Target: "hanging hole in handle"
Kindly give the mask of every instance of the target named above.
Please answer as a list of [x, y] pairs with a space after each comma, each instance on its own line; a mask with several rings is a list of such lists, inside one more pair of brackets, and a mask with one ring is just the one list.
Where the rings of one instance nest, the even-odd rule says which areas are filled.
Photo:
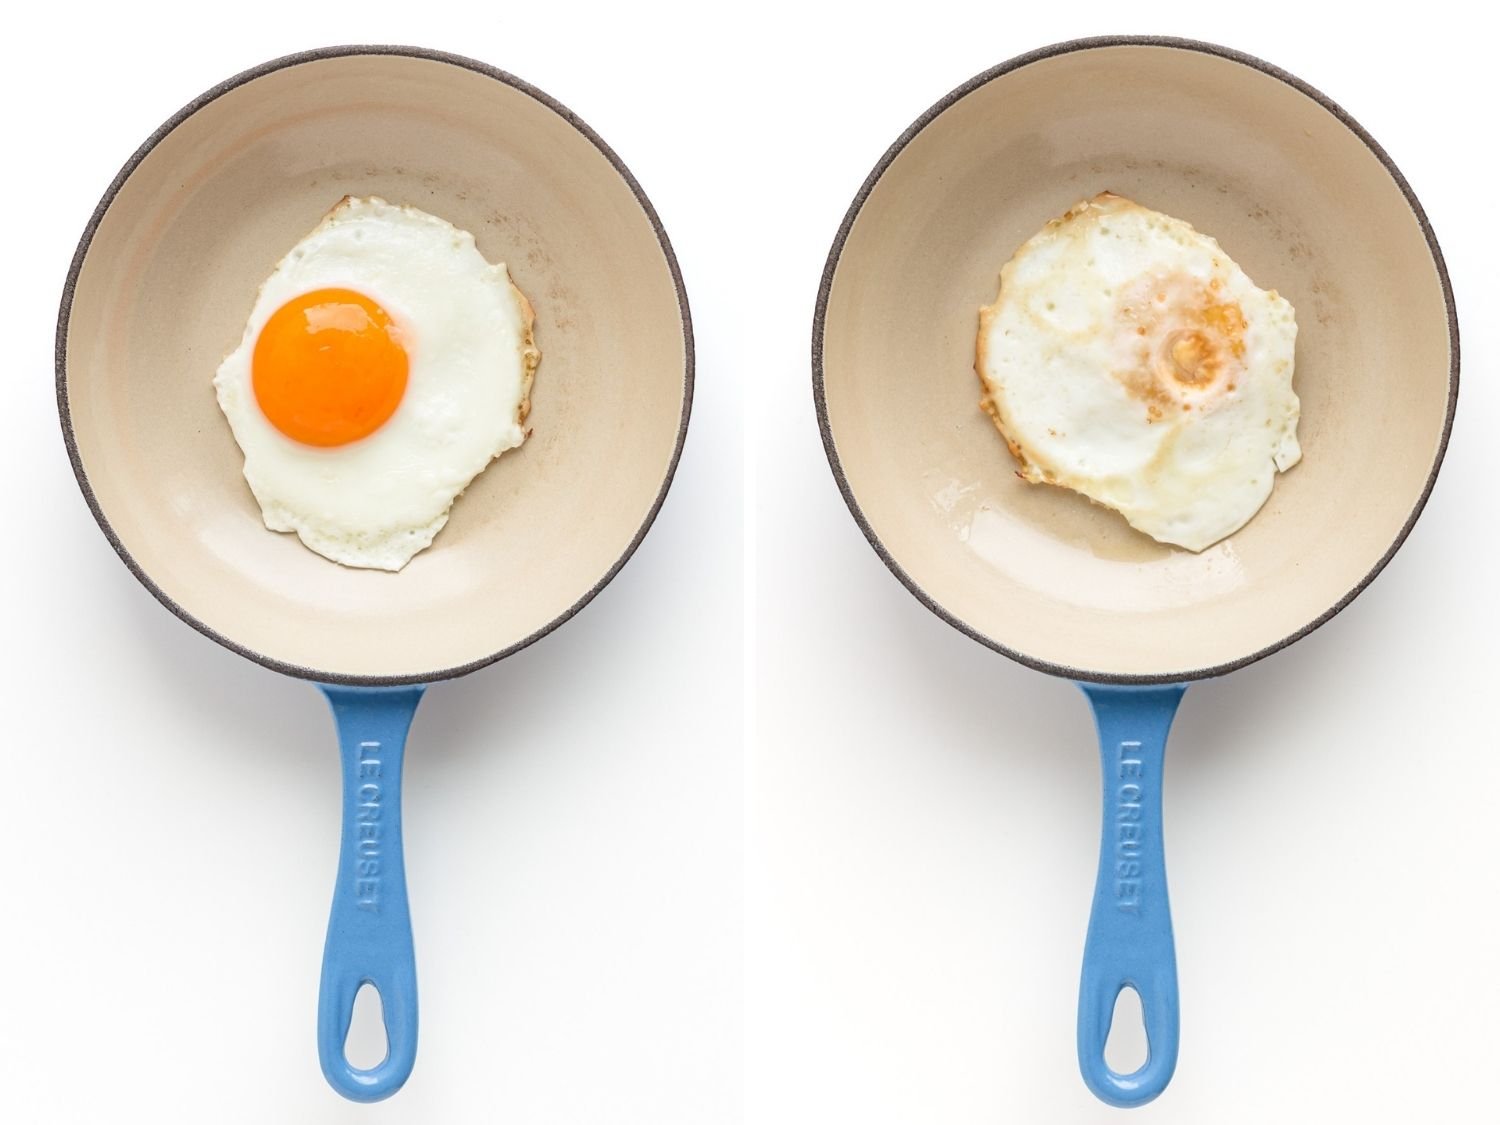
[[1127, 985], [1122, 988], [1116, 998], [1109, 1031], [1104, 1048], [1105, 1063], [1117, 1075], [1131, 1076], [1144, 1067], [1149, 1060], [1149, 1046], [1140, 996], [1134, 988]]
[[381, 1064], [388, 1056], [388, 1045], [380, 993], [373, 983], [366, 981], [361, 986], [354, 1000], [349, 1028], [344, 1045], [345, 1058], [352, 1067], [361, 1070], [373, 1069]]

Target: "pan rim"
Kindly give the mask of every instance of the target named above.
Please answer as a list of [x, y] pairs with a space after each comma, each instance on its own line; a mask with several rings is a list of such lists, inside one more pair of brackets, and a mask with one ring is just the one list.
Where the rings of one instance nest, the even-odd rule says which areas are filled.
[[[863, 182], [840, 225], [827, 258], [818, 291], [812, 330], [813, 395], [824, 451], [841, 495], [863, 535], [894, 576], [933, 614], [968, 637], [1021, 664], [1044, 673], [1083, 682], [1122, 685], [1163, 685], [1212, 678], [1246, 667], [1298, 641], [1340, 613], [1375, 579], [1405, 542], [1430, 497], [1447, 450], [1456, 411], [1460, 365], [1459, 329], [1453, 291], [1440, 246], [1419, 200], [1395, 162], [1361, 124], [1323, 92], [1285, 70], [1248, 53], [1206, 41], [1172, 36], [1142, 35], [1105, 35], [1061, 41], [1023, 53], [984, 71], [950, 91], [913, 121], [883, 154]], [[1116, 673], [1078, 667], [1034, 657], [985, 634], [945, 608], [908, 574], [880, 539], [858, 503], [838, 455], [828, 412], [824, 374], [824, 340], [828, 305], [838, 264], [854, 223], [880, 179], [908, 144], [939, 116], [974, 91], [1003, 76], [1037, 62], [1082, 51], [1117, 47], [1165, 48], [1197, 52], [1244, 65], [1283, 82], [1323, 107], [1367, 146], [1402, 193], [1427, 244], [1442, 292], [1448, 329], [1450, 357], [1446, 409], [1441, 435], [1427, 479], [1409, 515], [1387, 550], [1352, 588], [1329, 608], [1288, 635], [1245, 656], [1201, 668], [1156, 673]]]
[[[106, 539], [137, 580], [177, 617], [223, 647], [266, 667], [289, 676], [323, 683], [377, 687], [428, 684], [469, 674], [528, 647], [577, 614], [617, 575], [636, 550], [655, 521], [676, 474], [685, 442], [695, 388], [695, 347], [690, 308], [679, 263], [658, 214], [637, 179], [613, 149], [587, 123], [551, 95], [504, 70], [465, 56], [432, 48], [386, 44], [342, 44], [283, 55], [237, 73], [200, 94], [166, 120], [132, 154], [109, 184], [89, 219], [75, 251], [63, 287], [55, 343], [55, 373], [58, 410], [69, 461], [88, 506]], [[236, 89], [275, 72], [318, 61], [359, 56], [390, 56], [412, 58], [455, 66], [503, 83], [542, 104], [590, 141], [625, 182], [649, 222], [667, 264], [677, 298], [684, 352], [682, 404], [674, 445], [660, 487], [633, 538], [604, 574], [564, 611], [523, 638], [475, 660], [426, 672], [370, 675], [318, 669], [273, 657], [240, 643], [190, 613], [169, 596], [134, 559], [113, 528], [89, 482], [73, 428], [67, 381], [67, 338], [75, 290], [96, 231], [125, 183], [156, 146], [196, 112]]]

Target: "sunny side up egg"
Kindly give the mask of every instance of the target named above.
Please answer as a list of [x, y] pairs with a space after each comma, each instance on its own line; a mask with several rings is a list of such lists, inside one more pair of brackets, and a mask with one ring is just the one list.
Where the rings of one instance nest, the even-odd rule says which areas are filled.
[[1293, 307], [1274, 291], [1261, 291], [1212, 239], [1176, 219], [1107, 192], [1077, 205], [1025, 243], [1003, 268], [996, 303], [981, 310], [976, 365], [984, 390], [983, 402], [1029, 482], [1062, 485], [1121, 513], [1131, 526], [1162, 542], [1200, 552], [1245, 525], [1268, 500], [1277, 473], [1295, 466], [1301, 455], [1296, 435], [1301, 406], [1292, 388], [1296, 325]]
[[533, 341], [533, 308], [511, 281], [505, 265], [486, 262], [470, 234], [431, 214], [373, 198], [345, 198], [281, 260], [259, 291], [239, 346], [222, 361], [214, 380], [217, 398], [244, 456], [244, 475], [270, 530], [295, 533], [310, 550], [346, 566], [397, 571], [434, 541], [457, 497], [493, 458], [525, 441], [531, 384], [541, 356]]

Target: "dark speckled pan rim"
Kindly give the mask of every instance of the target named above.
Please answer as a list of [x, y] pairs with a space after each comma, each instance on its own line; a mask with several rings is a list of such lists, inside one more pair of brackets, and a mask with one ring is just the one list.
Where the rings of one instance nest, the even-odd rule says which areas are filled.
[[[882, 156], [859, 189], [838, 230], [828, 256], [818, 292], [812, 335], [813, 392], [823, 445], [839, 490], [861, 531], [890, 571], [918, 600], [943, 621], [983, 645], [1038, 671], [1079, 681], [1125, 685], [1148, 685], [1184, 682], [1215, 677], [1243, 668], [1296, 642], [1340, 613], [1376, 578], [1405, 541], [1425, 507], [1446, 454], [1457, 404], [1460, 362], [1458, 321], [1452, 288], [1441, 251], [1427, 217], [1408, 182], [1388, 154], [1356, 120], [1325, 94], [1288, 72], [1249, 54], [1203, 41], [1168, 36], [1100, 36], [1059, 42], [1015, 57], [980, 74], [951, 91], [913, 122]], [[1242, 658], [1196, 670], [1141, 674], [1108, 673], [1064, 665], [1032, 657], [984, 634], [945, 609], [906, 572], [881, 541], [858, 504], [838, 456], [827, 407], [823, 360], [827, 307], [840, 257], [860, 211], [883, 174], [907, 145], [931, 122], [966, 96], [998, 78], [1032, 64], [1075, 52], [1111, 47], [1151, 47], [1193, 51], [1229, 60], [1276, 78], [1322, 106], [1367, 146], [1402, 192], [1426, 240], [1443, 294], [1449, 332], [1450, 364], [1446, 412], [1440, 441], [1423, 490], [1389, 549], [1351, 590], [1315, 619], [1289, 635]]]
[[[55, 345], [56, 392], [63, 435], [74, 474], [90, 510], [112, 547], [137, 579], [174, 615], [226, 648], [275, 671], [303, 679], [346, 685], [389, 686], [431, 683], [468, 674], [524, 649], [574, 616], [614, 578], [637, 549], [656, 518], [674, 478], [683, 449], [692, 405], [695, 376], [695, 350], [689, 303], [678, 262], [657, 213], [634, 175], [601, 137], [577, 115], [548, 94], [505, 71], [470, 58], [438, 50], [398, 45], [340, 45], [286, 55], [246, 70], [209, 89], [169, 118], [132, 154], [106, 190], [86, 226], [72, 260], [63, 289]], [[238, 643], [195, 617], [169, 597], [131, 556], [112, 527], [89, 482], [73, 430], [67, 386], [67, 335], [75, 288], [96, 231], [125, 182], [148, 155], [171, 132], [199, 110], [237, 88], [274, 72], [312, 62], [352, 56], [400, 56], [442, 63], [466, 69], [516, 89], [550, 109], [590, 141], [626, 183], [650, 223], [666, 261], [678, 299], [684, 347], [683, 402], [675, 444], [660, 488], [632, 541], [598, 581], [564, 612], [522, 639], [478, 660], [419, 674], [360, 675], [315, 669], [282, 661]]]

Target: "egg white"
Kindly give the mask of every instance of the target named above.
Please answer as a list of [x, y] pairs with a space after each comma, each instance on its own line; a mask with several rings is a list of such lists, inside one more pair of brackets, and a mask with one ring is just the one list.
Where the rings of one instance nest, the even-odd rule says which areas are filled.
[[[1186, 223], [1106, 192], [1075, 207], [1024, 244], [1003, 268], [997, 301], [981, 310], [976, 369], [984, 387], [983, 402], [1018, 462], [1023, 480], [1065, 486], [1121, 513], [1132, 526], [1159, 541], [1200, 551], [1238, 530], [1258, 512], [1271, 493], [1276, 473], [1290, 469], [1302, 456], [1296, 435], [1301, 406], [1292, 386], [1297, 325], [1291, 304], [1273, 291], [1260, 290], [1214, 241]], [[1212, 360], [1197, 368], [1192, 361], [1206, 355]]]
[[[214, 380], [218, 401], [244, 454], [244, 475], [269, 530], [296, 533], [302, 543], [322, 556], [347, 566], [397, 571], [431, 543], [447, 521], [452, 503], [493, 458], [524, 443], [531, 382], [540, 357], [532, 338], [533, 311], [502, 265], [486, 262], [470, 234], [431, 214], [374, 198], [345, 198], [280, 261], [257, 295], [240, 344], [221, 362]], [[399, 330], [410, 361], [406, 391], [395, 412], [378, 430], [362, 439], [337, 447], [306, 446], [277, 431], [260, 409], [251, 382], [251, 358], [260, 331], [272, 314], [290, 299], [324, 287], [359, 291], [383, 307]]]

